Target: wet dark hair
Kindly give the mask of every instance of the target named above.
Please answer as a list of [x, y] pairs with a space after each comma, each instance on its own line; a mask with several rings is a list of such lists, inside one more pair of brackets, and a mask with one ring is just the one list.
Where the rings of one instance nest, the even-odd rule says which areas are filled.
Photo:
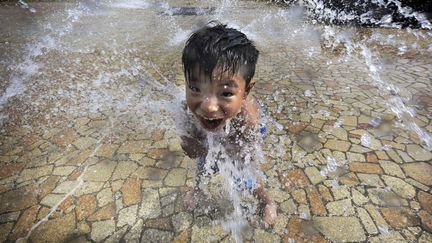
[[192, 34], [187, 41], [182, 56], [182, 60], [187, 84], [193, 78], [194, 69], [198, 68], [198, 74], [202, 73], [207, 77], [211, 77], [212, 73], [215, 68], [221, 68], [222, 73], [227, 72], [231, 75], [238, 73], [243, 77], [246, 82], [246, 88], [255, 74], [255, 68], [258, 58], [259, 53], [252, 41], [247, 38], [245, 34], [233, 28], [229, 28], [217, 21], [212, 21]]

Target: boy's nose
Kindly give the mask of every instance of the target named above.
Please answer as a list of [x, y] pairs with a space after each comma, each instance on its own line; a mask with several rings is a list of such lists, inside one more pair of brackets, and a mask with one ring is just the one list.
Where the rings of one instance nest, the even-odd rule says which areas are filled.
[[201, 104], [201, 108], [204, 112], [209, 113], [213, 113], [218, 111], [218, 103], [216, 98], [214, 97], [206, 97]]

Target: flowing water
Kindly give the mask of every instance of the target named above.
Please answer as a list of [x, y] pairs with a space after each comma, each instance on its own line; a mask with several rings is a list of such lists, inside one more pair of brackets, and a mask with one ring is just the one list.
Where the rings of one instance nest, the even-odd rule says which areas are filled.
[[[12, 2], [0, 3], [0, 241], [63, 242], [120, 242], [163, 242], [176, 241], [208, 242], [387, 241], [432, 242], [431, 208], [432, 140], [432, 30], [428, 19], [394, 0], [369, 1], [377, 6], [393, 7], [399, 14], [416, 20], [418, 28], [404, 28], [388, 14], [377, 17], [370, 8], [364, 13], [334, 10], [317, 0], [299, 1], [295, 4], [272, 4], [262, 1], [116, 0], [118, 1]], [[184, 80], [180, 58], [184, 42], [192, 31], [215, 19], [240, 30], [255, 42], [260, 52], [254, 95], [260, 102], [267, 131], [264, 141], [245, 148], [238, 158], [232, 158], [218, 142], [225, 133], [207, 135], [210, 148], [207, 169], [218, 160], [220, 172], [204, 178], [194, 211], [185, 208], [185, 195], [194, 188], [197, 163], [183, 154], [179, 138], [188, 119], [182, 108], [184, 97]], [[277, 202], [279, 216], [276, 225], [268, 228], [262, 221], [262, 207], [247, 191], [237, 190], [237, 178], [261, 178], [271, 197]], [[340, 24], [352, 20], [375, 27]]]

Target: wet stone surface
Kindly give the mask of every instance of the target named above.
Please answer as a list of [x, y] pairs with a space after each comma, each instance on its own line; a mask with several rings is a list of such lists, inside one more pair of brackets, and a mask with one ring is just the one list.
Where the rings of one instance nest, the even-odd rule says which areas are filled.
[[[195, 210], [189, 211], [184, 204], [187, 193], [193, 190], [196, 162], [183, 154], [172, 109], [180, 109], [179, 99], [183, 98], [184, 80], [180, 57], [185, 38], [199, 24], [218, 19], [240, 27], [254, 40], [261, 54], [255, 77], [257, 83], [252, 93], [262, 104], [267, 118], [267, 137], [262, 147], [266, 158], [260, 165], [267, 178], [266, 187], [278, 205], [278, 220], [273, 228], [265, 228], [259, 210], [247, 217], [248, 225], [241, 234], [246, 242], [432, 242], [432, 153], [418, 133], [419, 129], [429, 136], [432, 131], [432, 67], [428, 40], [421, 36], [431, 34], [421, 30], [332, 27], [303, 23], [296, 12], [260, 2], [242, 1], [226, 6], [217, 1], [201, 2], [174, 0], [165, 5], [157, 1], [119, 1], [90, 5], [82, 3], [30, 2], [37, 12], [31, 13], [12, 4], [1, 3], [0, 21], [7, 26], [0, 34], [0, 53], [6, 53], [0, 64], [0, 121], [0, 242], [151, 242], [234, 242], [234, 237], [221, 223], [232, 206], [227, 198], [221, 198], [219, 185], [215, 182], [207, 187], [214, 197], [200, 200]], [[332, 49], [326, 46], [328, 30], [349, 32], [381, 57], [380, 76], [389, 86], [373, 80], [359, 48], [352, 51], [351, 58], [345, 58], [343, 43]], [[179, 6], [188, 6], [195, 11], [192, 15], [170, 14], [169, 10]], [[395, 109], [402, 106], [415, 110], [415, 117]], [[216, 174], [206, 180], [218, 179]]]

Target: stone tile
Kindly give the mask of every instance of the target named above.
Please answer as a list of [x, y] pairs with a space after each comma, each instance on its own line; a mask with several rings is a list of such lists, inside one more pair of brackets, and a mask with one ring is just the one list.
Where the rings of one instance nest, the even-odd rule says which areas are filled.
[[164, 184], [167, 186], [174, 186], [176, 187], [185, 185], [187, 172], [185, 169], [181, 168], [174, 168], [169, 172], [164, 180]]
[[117, 164], [115, 161], [101, 161], [96, 164], [89, 167], [88, 168], [85, 175], [84, 176], [84, 181], [89, 181], [104, 182], [110, 179], [111, 176]]
[[40, 225], [39, 227], [34, 230], [30, 237], [31, 242], [65, 242], [73, 236], [75, 232], [75, 214], [71, 213], [61, 217], [49, 220]]
[[363, 194], [358, 191], [354, 189], [352, 189], [352, 197], [353, 201], [356, 205], [360, 206], [368, 202], [369, 200], [368, 198], [363, 195]]
[[63, 194], [49, 194], [43, 198], [40, 203], [42, 205], [48, 206], [49, 207], [53, 207], [65, 197], [65, 195]]
[[335, 187], [331, 189], [333, 196], [335, 200], [339, 200], [341, 199], [348, 198], [350, 197], [350, 193], [348, 189], [349, 188], [345, 186], [341, 186], [339, 187]]
[[12, 213], [1, 214], [0, 217], [0, 223], [12, 222], [17, 220], [19, 216], [20, 212], [10, 212]]
[[432, 177], [430, 176], [432, 173], [432, 165], [422, 162], [418, 163], [415, 163], [403, 164], [402, 167], [406, 174], [419, 182], [428, 186], [432, 186]]
[[418, 196], [418, 200], [422, 208], [428, 212], [428, 213], [432, 214], [432, 195], [428, 193], [421, 191], [419, 191]]
[[329, 149], [338, 151], [347, 152], [349, 149], [351, 145], [349, 142], [341, 140], [335, 140], [329, 139], [324, 145], [324, 147]]
[[346, 152], [347, 156], [348, 162], [366, 162], [365, 156], [362, 154], [358, 153]]
[[271, 232], [267, 232], [261, 229], [257, 229], [254, 231], [254, 235], [253, 237], [256, 242], [280, 242], [281, 240], [279, 235], [270, 233]]
[[126, 233], [128, 229], [128, 226], [125, 226], [120, 229], [116, 231], [103, 242], [106, 243], [116, 243], [121, 242], [121, 241], [123, 237]]
[[91, 222], [96, 221], [106, 220], [115, 217], [116, 213], [116, 207], [114, 202], [112, 202], [99, 209], [93, 214], [89, 217], [86, 219]]
[[321, 182], [327, 178], [325, 177], [324, 177], [316, 167], [306, 167], [304, 171], [313, 185], [315, 185]]
[[13, 223], [7, 223], [5, 224], [0, 224], [0, 242], [6, 242], [8, 236], [13, 227]]
[[404, 198], [412, 199], [416, 194], [415, 188], [401, 179], [394, 177], [385, 175], [381, 177], [384, 181], [395, 193]]
[[37, 194], [33, 192], [33, 187], [29, 186], [27, 187], [21, 187], [21, 188], [4, 193], [0, 199], [0, 214], [7, 212], [16, 211], [21, 211], [19, 210], [25, 209], [36, 204], [37, 204]]
[[401, 178], [405, 178], [405, 176], [402, 170], [399, 166], [399, 165], [393, 162], [389, 161], [379, 161], [379, 163], [383, 169], [386, 175], [387, 174], [393, 176], [399, 177]]
[[124, 239], [127, 242], [140, 242], [141, 233], [143, 229], [143, 221], [142, 219], [138, 219], [134, 226], [133, 226], [125, 236]]
[[374, 204], [382, 206], [397, 207], [405, 205], [406, 206], [408, 205], [406, 200], [402, 198], [393, 192], [386, 189], [378, 188], [369, 188], [368, 190], [367, 188], [369, 198]]
[[125, 225], [128, 225], [133, 226], [136, 220], [137, 216], [138, 205], [132, 205], [134, 206], [127, 207], [120, 210], [118, 216], [117, 227], [121, 227]]
[[311, 215], [309, 207], [307, 204], [300, 204], [297, 209], [298, 211], [298, 215], [299, 213], [300, 218], [307, 220], [310, 220], [311, 219]]
[[388, 225], [387, 223], [381, 214], [378, 210], [377, 207], [371, 204], [366, 204], [364, 207], [368, 212], [373, 219], [376, 224], [378, 228], [381, 227], [387, 227]]
[[[287, 234], [285, 234], [283, 238], [283, 242], [325, 242], [324, 238], [316, 229], [311, 221], [302, 220], [299, 216], [295, 215], [291, 217], [287, 226]], [[266, 242], [265, 240], [262, 242]]]
[[384, 185], [384, 184], [378, 175], [374, 174], [366, 174], [358, 173], [357, 175], [363, 185], [371, 186], [376, 187], [383, 187]]
[[309, 201], [311, 208], [313, 214], [315, 215], [322, 216], [326, 216], [327, 212], [325, 207], [322, 201], [317, 189], [314, 187], [309, 187], [307, 188], [306, 189], [307, 195], [309, 199]]
[[79, 138], [73, 142], [73, 146], [74, 144], [79, 150], [83, 150], [88, 148], [93, 145], [96, 144], [97, 140], [93, 138], [89, 137], [81, 137]]
[[388, 156], [392, 159], [391, 160], [400, 164], [402, 164], [404, 161], [400, 157], [393, 149], [389, 149], [387, 152]]
[[33, 168], [25, 169], [21, 172], [20, 177], [25, 179], [27, 180], [34, 179], [51, 174], [52, 172], [53, 167], [52, 165], [48, 165], [46, 166], [39, 167]]
[[406, 241], [400, 233], [396, 231], [389, 231], [391, 232], [387, 232], [374, 237], [369, 238], [369, 242], [373, 243], [390, 242], [406, 242]]
[[219, 225], [212, 227], [213, 226], [208, 226], [198, 227], [197, 225], [193, 225], [192, 228], [191, 242], [204, 242], [208, 239], [213, 239], [216, 243], [225, 237], [230, 233], [226, 231]]
[[297, 203], [302, 204], [307, 204], [307, 199], [305, 191], [303, 189], [299, 189], [299, 190], [294, 191], [290, 194], [292, 194], [293, 198]]
[[65, 147], [68, 145], [73, 143], [79, 136], [73, 129], [69, 128], [67, 128], [58, 133], [54, 135], [52, 139], [54, 143], [61, 147]]
[[297, 207], [293, 200], [294, 199], [290, 199], [286, 201], [282, 203], [281, 203], [279, 207], [282, 212], [289, 215], [293, 214], [297, 211]]
[[355, 214], [355, 211], [350, 199], [344, 199], [344, 200], [329, 202], [326, 206], [329, 212], [329, 215], [334, 216], [350, 216]]
[[76, 168], [75, 166], [58, 166], [60, 167], [55, 167], [53, 173], [52, 173], [53, 175], [66, 176], [72, 173]]
[[350, 186], [355, 186], [359, 184], [360, 183], [355, 173], [351, 172], [350, 172], [339, 178], [339, 180], [343, 185]]
[[125, 179], [129, 177], [129, 175], [130, 175], [137, 170], [138, 166], [137, 164], [131, 161], [119, 161], [113, 174], [111, 178], [111, 180]]
[[318, 189], [321, 195], [323, 200], [326, 202], [333, 201], [333, 198], [331, 194], [329, 189], [325, 186], [324, 185], [320, 185], [319, 184]]
[[193, 218], [191, 214], [186, 212], [180, 212], [172, 216], [172, 223], [176, 232], [180, 232], [188, 229], [191, 225], [193, 221]]
[[85, 195], [78, 198], [76, 210], [77, 216], [77, 218], [79, 221], [87, 218], [96, 211], [96, 200], [95, 196], [91, 195]]
[[[364, 231], [358, 219], [354, 217], [316, 217], [314, 220], [315, 224], [319, 231], [325, 235], [327, 239], [338, 242], [355, 241], [362, 241], [366, 240], [366, 236]], [[345, 232], [351, 232], [348, 234]]]
[[405, 228], [419, 225], [419, 220], [417, 217], [410, 209], [406, 208], [381, 208], [381, 211], [384, 217], [391, 226], [395, 228]]
[[40, 206], [36, 205], [27, 209], [22, 213], [17, 222], [9, 237], [9, 240], [15, 241], [19, 238], [25, 236], [30, 229], [34, 222], [35, 222], [39, 208], [39, 207]]
[[153, 180], [162, 180], [167, 175], [168, 171], [163, 169], [156, 168], [150, 167], [141, 167], [137, 170], [136, 174], [140, 179]]
[[139, 216], [143, 218], [144, 219], [149, 219], [158, 217], [162, 214], [161, 209], [159, 201], [160, 201], [158, 191], [153, 189], [144, 189], [142, 195], [143, 193], [143, 195], [139, 212]]
[[358, 207], [357, 210], [358, 215], [366, 230], [368, 234], [372, 234], [373, 235], [378, 233], [378, 230], [369, 214], [368, 213], [365, 209]]
[[139, 203], [141, 200], [141, 187], [140, 180], [136, 178], [128, 178], [130, 179], [126, 180], [122, 187], [121, 192], [122, 190], [123, 200], [124, 204], [128, 206], [130, 205]]
[[151, 144], [151, 141], [149, 140], [142, 140], [138, 141], [130, 141], [126, 142], [120, 146], [120, 147], [117, 151], [117, 153], [130, 153], [128, 154], [137, 153], [141, 153], [144, 151], [146, 151]]
[[6, 178], [11, 176], [19, 174], [23, 169], [25, 167], [25, 163], [7, 163], [9, 164], [4, 164], [0, 165], [0, 179]]
[[145, 227], [148, 228], [157, 229], [167, 231], [173, 231], [173, 228], [171, 220], [169, 217], [164, 217], [166, 218], [160, 218], [150, 219], [145, 222]]
[[106, 220], [102, 221], [92, 222], [92, 228], [90, 236], [93, 241], [100, 242], [115, 232], [115, 221], [113, 220]]
[[96, 156], [108, 158], [112, 158], [114, 154], [119, 146], [114, 144], [102, 144], [95, 154]]
[[88, 181], [84, 183], [76, 190], [75, 194], [76, 196], [80, 196], [86, 194], [88, 194], [100, 191], [102, 188], [104, 184], [104, 182], [96, 182]]
[[285, 174], [280, 174], [279, 177], [279, 181], [281, 182], [282, 186], [285, 190], [289, 192], [298, 188], [302, 188], [308, 185], [310, 185], [310, 183], [307, 177], [301, 169], [294, 169], [296, 170], [292, 170]]
[[74, 187], [78, 186], [79, 182], [80, 181], [65, 181], [61, 183], [52, 191], [53, 193], [66, 194], [73, 190]]
[[142, 234], [141, 242], [171, 242], [172, 238], [173, 240], [174, 235], [172, 232], [159, 230], [155, 229], [146, 229]]
[[353, 162], [352, 162], [348, 164], [351, 171], [356, 172], [374, 174], [383, 174], [383, 171], [379, 165], [374, 163]]
[[407, 152], [414, 160], [419, 161], [428, 161], [432, 160], [432, 153], [428, 151], [416, 144], [411, 144], [406, 146], [407, 148]]
[[432, 232], [432, 215], [427, 212], [423, 210], [421, 210], [418, 214], [419, 218], [420, 216], [422, 226], [427, 230], [425, 231]]

